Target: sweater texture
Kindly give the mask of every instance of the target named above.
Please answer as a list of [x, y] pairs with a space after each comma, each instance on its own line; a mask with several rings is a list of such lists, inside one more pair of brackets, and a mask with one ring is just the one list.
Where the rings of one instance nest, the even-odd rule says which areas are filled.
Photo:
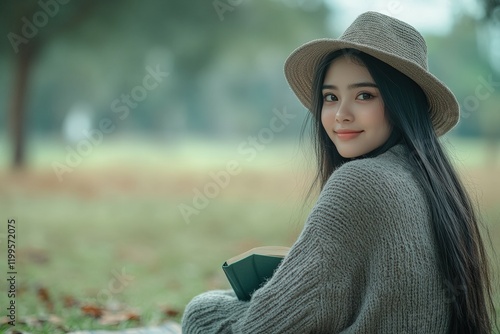
[[232, 291], [210, 291], [195, 297], [186, 307], [182, 321], [183, 334], [200, 333], [268, 333], [272, 334], [285, 333], [446, 333], [449, 327], [450, 303], [445, 293], [445, 284], [438, 268], [437, 250], [432, 231], [430, 209], [422, 187], [416, 179], [408, 159], [410, 153], [401, 144], [376, 157], [349, 161], [334, 171], [319, 195], [299, 237], [270, 280], [254, 293], [248, 302], [239, 301]]

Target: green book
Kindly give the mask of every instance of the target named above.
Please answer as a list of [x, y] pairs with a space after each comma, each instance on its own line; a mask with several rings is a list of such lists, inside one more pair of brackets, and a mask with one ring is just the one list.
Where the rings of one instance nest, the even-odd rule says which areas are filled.
[[275, 270], [289, 251], [289, 247], [275, 246], [264, 246], [255, 248], [234, 257], [228, 260], [223, 264], [222, 268], [226, 275], [230, 284], [239, 300], [248, 301], [253, 293], [257, 289], [272, 276]]

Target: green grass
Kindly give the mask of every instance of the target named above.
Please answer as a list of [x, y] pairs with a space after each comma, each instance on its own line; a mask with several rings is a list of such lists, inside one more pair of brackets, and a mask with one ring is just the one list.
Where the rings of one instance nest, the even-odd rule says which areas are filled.
[[[63, 297], [68, 295], [83, 303], [108, 302], [119, 303], [138, 310], [142, 316], [140, 322], [127, 322], [113, 328], [143, 326], [160, 322], [167, 319], [162, 310], [165, 306], [180, 312], [193, 296], [209, 289], [230, 288], [220, 267], [224, 260], [249, 248], [261, 245], [291, 245], [299, 233], [309, 209], [301, 201], [308, 181], [307, 164], [294, 145], [271, 143], [250, 162], [236, 152], [239, 142], [222, 144], [196, 142], [167, 147], [155, 143], [146, 146], [141, 143], [135, 145], [115, 143], [97, 147], [87, 159], [71, 173], [66, 174], [62, 183], [58, 181], [49, 165], [53, 160], [64, 159], [64, 147], [40, 142], [31, 146], [33, 167], [22, 172], [10, 173], [5, 166], [0, 173], [0, 209], [3, 226], [8, 217], [16, 218], [18, 288], [17, 305], [17, 320], [27, 316], [53, 313], [63, 318], [69, 329], [109, 328], [82, 314], [78, 307], [64, 307]], [[459, 150], [460, 167], [478, 194], [494, 244], [500, 252], [500, 224], [497, 203], [500, 193], [496, 169], [484, 166], [479, 162], [485, 154], [475, 147], [475, 143], [453, 143]], [[238, 160], [243, 170], [231, 178], [229, 184], [187, 223], [179, 212], [179, 204], [192, 205], [194, 189], [202, 189], [211, 179], [208, 173], [221, 171], [229, 160]], [[56, 308], [51, 311], [42, 303], [36, 292], [38, 287], [46, 287]], [[58, 329], [48, 323], [45, 327], [22, 326], [18, 328], [36, 333], [57, 333]], [[132, 278], [122, 286], [115, 285], [114, 273], [123, 271]], [[110, 298], [103, 298], [112, 283], [115, 291]], [[5, 281], [1, 279], [0, 290], [6, 291]], [[6, 230], [0, 230], [3, 244]], [[4, 155], [0, 160], [6, 166], [7, 159]], [[172, 318], [178, 321], [180, 314]]]
[[[201, 216], [187, 225], [178, 215], [176, 205], [169, 196], [150, 198], [145, 196], [116, 199], [112, 196], [87, 199], [72, 197], [62, 197], [44, 194], [44, 198], [32, 197], [2, 203], [1, 212], [18, 212], [15, 216], [18, 226], [18, 278], [21, 288], [26, 289], [18, 298], [18, 316], [48, 312], [43, 304], [33, 296], [38, 286], [46, 287], [56, 303], [58, 314], [68, 314], [75, 319], [76, 310], [62, 308], [61, 303], [63, 295], [70, 295], [79, 300], [93, 303], [108, 301], [107, 292], [99, 293], [103, 290], [110, 291], [109, 284], [118, 292], [112, 294], [112, 299], [149, 314], [159, 317], [161, 306], [167, 306], [181, 311], [190, 298], [206, 289], [229, 288], [220, 268], [224, 259], [243, 251], [248, 247], [262, 244], [289, 244], [297, 230], [288, 224], [294, 209], [289, 203], [251, 201], [224, 199], [214, 200]], [[123, 272], [133, 277], [123, 285], [116, 283], [113, 274]], [[40, 255], [45, 255], [47, 262], [39, 260]], [[96, 328], [87, 320], [88, 328]]]

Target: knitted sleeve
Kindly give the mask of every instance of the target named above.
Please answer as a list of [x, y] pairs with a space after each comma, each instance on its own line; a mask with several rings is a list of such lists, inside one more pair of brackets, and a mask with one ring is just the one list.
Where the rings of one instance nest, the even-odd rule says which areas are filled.
[[297, 333], [301, 332], [307, 333], [306, 328], [315, 329], [316, 316], [320, 307], [319, 302], [321, 279], [324, 275], [321, 263], [322, 252], [317, 241], [303, 233], [303, 237], [292, 247], [289, 254], [284, 260], [271, 279], [260, 289], [255, 292], [249, 302], [243, 302], [238, 300], [232, 291], [210, 291], [195, 297], [186, 307], [182, 321], [183, 333]]
[[385, 221], [394, 219], [398, 212], [390, 210], [395, 193], [393, 186], [388, 187], [387, 174], [380, 166], [373, 166], [368, 162], [354, 161], [346, 164], [333, 173], [321, 193], [309, 217], [301, 234], [282, 263], [273, 276], [265, 285], [255, 292], [249, 302], [238, 301], [232, 292], [215, 291], [204, 293], [194, 298], [186, 307], [182, 323], [184, 333], [338, 333], [354, 322], [361, 305], [366, 283], [365, 271], [369, 270], [368, 255], [377, 239], [379, 227], [384, 225]]

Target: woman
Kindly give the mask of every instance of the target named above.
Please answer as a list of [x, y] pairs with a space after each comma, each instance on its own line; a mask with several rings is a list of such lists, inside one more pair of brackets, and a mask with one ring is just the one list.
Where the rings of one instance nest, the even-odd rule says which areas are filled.
[[253, 294], [249, 302], [239, 301], [231, 291], [211, 291], [195, 297], [186, 308], [182, 324], [185, 333], [491, 333], [492, 308], [491, 291], [485, 252], [472, 204], [437, 139], [458, 123], [459, 109], [456, 99], [446, 86], [428, 72], [426, 46], [422, 36], [412, 27], [396, 19], [374, 12], [367, 12], [358, 17], [339, 39], [315, 40], [300, 47], [291, 54], [284, 65], [288, 82], [299, 99], [312, 113], [318, 163], [317, 183], [321, 186], [321, 192], [300, 236], [270, 280]]

